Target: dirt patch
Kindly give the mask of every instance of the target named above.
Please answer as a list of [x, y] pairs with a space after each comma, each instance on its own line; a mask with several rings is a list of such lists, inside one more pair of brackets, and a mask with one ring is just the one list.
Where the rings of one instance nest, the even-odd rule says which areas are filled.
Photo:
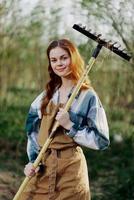
[[18, 188], [19, 188], [20, 183], [21, 184], [22, 179], [21, 177], [21, 181], [19, 177], [20, 176], [18, 176], [13, 173], [4, 171], [5, 172], [0, 172], [0, 200], [12, 200], [12, 199], [16, 193]]

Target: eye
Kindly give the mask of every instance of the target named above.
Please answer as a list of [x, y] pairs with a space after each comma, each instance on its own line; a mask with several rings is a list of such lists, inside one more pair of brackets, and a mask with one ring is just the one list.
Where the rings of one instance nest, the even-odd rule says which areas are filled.
[[53, 63], [57, 62], [56, 61], [56, 59], [49, 60]]
[[68, 59], [68, 57], [63, 57], [63, 61], [64, 60]]

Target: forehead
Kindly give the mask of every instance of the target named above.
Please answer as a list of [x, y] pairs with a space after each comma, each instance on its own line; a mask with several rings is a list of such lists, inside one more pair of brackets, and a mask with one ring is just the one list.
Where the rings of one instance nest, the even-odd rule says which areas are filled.
[[50, 58], [55, 57], [55, 58], [60, 57], [64, 55], [69, 55], [67, 51], [60, 47], [54, 47], [56, 48], [51, 49], [49, 54]]

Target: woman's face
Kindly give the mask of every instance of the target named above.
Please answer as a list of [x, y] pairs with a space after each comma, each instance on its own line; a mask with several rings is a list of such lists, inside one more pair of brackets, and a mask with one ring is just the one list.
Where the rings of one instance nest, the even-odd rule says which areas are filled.
[[71, 59], [69, 53], [67, 51], [60, 47], [57, 47], [55, 48], [51, 50], [50, 49], [49, 57], [51, 66], [55, 74], [61, 77], [65, 77], [70, 74], [71, 70], [70, 67]]

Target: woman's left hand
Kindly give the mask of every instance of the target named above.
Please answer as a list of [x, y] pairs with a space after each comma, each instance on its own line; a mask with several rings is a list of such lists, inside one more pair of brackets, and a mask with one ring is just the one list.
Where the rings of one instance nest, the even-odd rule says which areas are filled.
[[69, 113], [62, 108], [59, 108], [59, 110], [56, 116], [56, 120], [58, 121], [61, 126], [68, 130], [70, 130], [70, 129], [73, 125], [74, 123], [70, 120]]

